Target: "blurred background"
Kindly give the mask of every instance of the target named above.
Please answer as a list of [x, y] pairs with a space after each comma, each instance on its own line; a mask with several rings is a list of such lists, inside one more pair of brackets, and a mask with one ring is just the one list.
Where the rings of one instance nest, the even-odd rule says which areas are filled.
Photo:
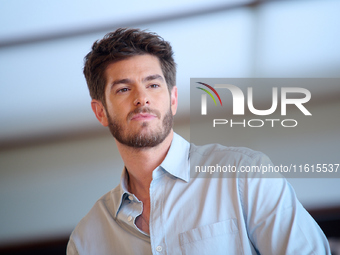
[[[301, 78], [326, 78], [339, 77], [340, 71], [340, 0], [255, 1], [219, 0], [127, 1], [90, 0], [68, 1], [18, 0], [8, 1], [0, 0], [0, 211], [0, 254], [64, 254], [68, 237], [75, 226], [101, 196], [116, 186], [119, 182], [123, 164], [110, 133], [98, 123], [90, 107], [90, 98], [82, 72], [84, 56], [89, 52], [93, 42], [119, 27], [131, 27], [145, 29], [156, 32], [172, 44], [178, 68], [179, 111], [175, 119], [175, 131], [190, 140], [189, 115], [189, 92], [190, 78], [211, 77], [223, 77], [244, 78], [250, 77]], [[242, 133], [231, 142], [230, 146], [244, 144], [256, 150], [261, 150], [275, 159], [282, 156], [281, 144], [289, 146], [289, 153], [314, 158], [303, 151], [305, 147], [322, 146], [333, 149], [333, 153], [339, 155], [340, 131], [339, 133], [340, 85], [324, 89], [321, 84], [313, 94], [312, 112], [325, 111], [330, 117], [316, 127], [311, 126], [299, 141], [300, 133], [288, 138], [277, 134], [275, 144], [268, 138], [263, 144]], [[336, 254], [340, 228], [340, 179], [290, 179], [301, 202], [321, 226], [328, 237]]]

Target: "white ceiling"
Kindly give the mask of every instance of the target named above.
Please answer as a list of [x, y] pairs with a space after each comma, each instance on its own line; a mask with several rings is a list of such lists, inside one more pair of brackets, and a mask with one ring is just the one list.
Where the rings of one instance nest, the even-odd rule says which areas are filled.
[[215, 8], [235, 5], [252, 2], [252, 0], [182, 0], [162, 1], [150, 0], [142, 1], [132, 0], [128, 1], [92, 0], [75, 0], [69, 1], [51, 0], [47, 1], [43, 0], [16, 0], [12, 1], [2, 1], [0, 11], [0, 37], [3, 40], [7, 38], [16, 38], [29, 37], [43, 33], [50, 33], [73, 29], [81, 29], [85, 27], [96, 27], [99, 25], [129, 23], [134, 20], [147, 20], [151, 18], [160, 18], [170, 15], [177, 15]]

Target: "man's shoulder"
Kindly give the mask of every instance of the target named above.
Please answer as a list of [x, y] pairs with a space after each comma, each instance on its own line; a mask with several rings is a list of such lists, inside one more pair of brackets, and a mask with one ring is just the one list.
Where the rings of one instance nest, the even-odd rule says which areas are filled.
[[116, 214], [117, 208], [119, 208], [120, 203], [120, 199], [115, 199], [121, 195], [121, 189], [119, 185], [116, 188], [108, 192], [96, 201], [96, 202], [87, 214], [80, 221], [72, 232], [68, 246], [69, 254], [107, 254], [114, 249], [119, 250], [121, 239], [125, 237], [124, 232], [121, 225], [117, 219]]
[[190, 150], [190, 177], [219, 177], [237, 178], [262, 177], [259, 172], [262, 166], [267, 166], [272, 165], [272, 163], [268, 156], [261, 152], [244, 147], [230, 147], [219, 144], [209, 144], [201, 146], [197, 146], [191, 143]]
[[85, 233], [87, 229], [92, 230], [101, 221], [104, 225], [106, 221], [114, 220], [115, 216], [115, 208], [116, 206], [114, 197], [118, 196], [119, 192], [119, 184], [118, 186], [105, 194], [97, 200], [90, 210], [81, 220], [76, 227], [75, 230], [76, 231]]

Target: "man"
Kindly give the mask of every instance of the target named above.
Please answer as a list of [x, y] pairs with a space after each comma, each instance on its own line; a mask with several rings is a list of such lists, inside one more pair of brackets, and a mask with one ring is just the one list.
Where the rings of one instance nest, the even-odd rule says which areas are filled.
[[330, 254], [328, 243], [322, 231], [297, 200], [291, 187], [283, 178], [190, 178], [190, 164], [203, 165], [207, 163], [235, 166], [269, 164], [269, 159], [261, 153], [243, 148], [234, 148], [218, 145], [194, 146], [172, 131], [173, 119], [177, 109], [177, 88], [175, 84], [176, 69], [170, 44], [154, 34], [134, 29], [119, 29], [93, 44], [92, 50], [85, 58], [84, 72], [92, 99], [91, 106], [101, 125], [109, 127], [125, 165], [120, 184], [100, 199], [77, 226], [71, 235], [67, 250], [67, 254], [251, 254]]

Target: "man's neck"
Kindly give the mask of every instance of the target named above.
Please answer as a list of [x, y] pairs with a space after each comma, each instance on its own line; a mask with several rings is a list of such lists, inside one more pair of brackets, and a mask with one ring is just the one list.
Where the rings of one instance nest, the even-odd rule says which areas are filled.
[[144, 232], [149, 233], [150, 204], [150, 197], [149, 190], [152, 179], [152, 173], [155, 168], [160, 165], [166, 156], [170, 147], [173, 137], [173, 129], [161, 144], [151, 148], [138, 149], [126, 146], [116, 141], [117, 146], [123, 160], [128, 173], [128, 188], [129, 192], [133, 193], [143, 204], [143, 210], [141, 214], [136, 218], [135, 223], [138, 228]]
[[160, 165], [166, 156], [171, 144], [173, 137], [173, 131], [171, 131], [164, 141], [160, 144], [154, 147], [150, 148], [144, 148], [142, 149], [134, 148], [121, 144], [116, 141], [118, 149], [123, 160], [129, 175], [128, 183], [129, 191], [135, 194], [139, 199], [143, 201], [144, 199], [149, 198], [149, 190], [150, 184], [152, 180], [152, 173], [155, 168]]

